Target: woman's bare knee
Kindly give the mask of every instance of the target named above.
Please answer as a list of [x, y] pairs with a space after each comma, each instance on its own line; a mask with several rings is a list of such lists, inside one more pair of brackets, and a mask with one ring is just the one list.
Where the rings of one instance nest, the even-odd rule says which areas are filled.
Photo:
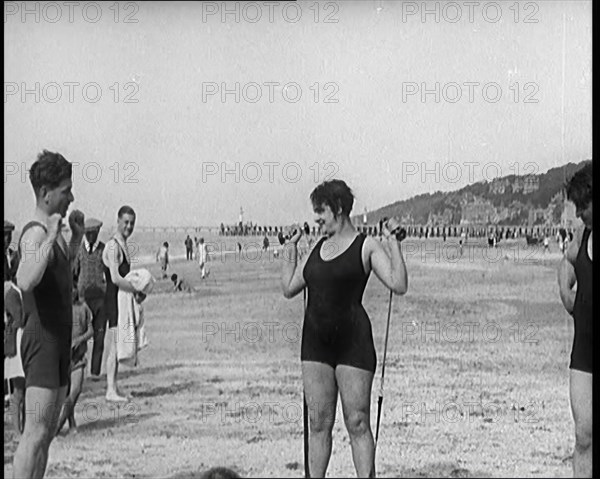
[[335, 403], [331, 404], [324, 404], [314, 403], [309, 406], [309, 419], [311, 432], [316, 433], [331, 432], [335, 421]]
[[344, 416], [345, 423], [349, 434], [354, 437], [359, 437], [365, 434], [370, 430], [369, 417], [368, 413], [364, 411], [352, 411]]
[[576, 424], [575, 431], [576, 447], [578, 451], [585, 451], [592, 447], [592, 424]]

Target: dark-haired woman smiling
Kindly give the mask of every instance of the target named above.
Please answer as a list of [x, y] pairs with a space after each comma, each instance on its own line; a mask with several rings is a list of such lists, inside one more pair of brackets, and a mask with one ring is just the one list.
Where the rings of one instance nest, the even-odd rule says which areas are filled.
[[381, 242], [356, 231], [350, 220], [354, 197], [349, 187], [342, 180], [331, 180], [320, 184], [310, 195], [316, 221], [324, 235], [301, 263], [297, 265], [297, 244], [303, 233], [299, 225], [290, 240], [289, 259], [283, 262], [282, 287], [285, 298], [292, 298], [307, 287], [308, 299], [304, 320], [301, 350], [302, 371], [305, 395], [310, 412], [309, 467], [311, 477], [324, 477], [330, 457], [338, 391], [341, 399], [345, 423], [349, 434], [355, 468], [359, 477], [374, 477], [374, 440], [370, 425], [370, 399], [376, 359], [370, 320], [362, 305], [362, 297], [369, 275], [372, 270], [385, 286], [397, 294], [406, 294], [408, 283], [407, 273], [399, 244], [384, 225], [383, 232], [385, 240]]

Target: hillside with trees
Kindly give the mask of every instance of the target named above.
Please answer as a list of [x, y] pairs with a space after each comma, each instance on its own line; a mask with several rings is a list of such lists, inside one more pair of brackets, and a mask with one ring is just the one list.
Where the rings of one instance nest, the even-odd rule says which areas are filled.
[[[542, 174], [517, 176], [511, 175], [489, 181], [483, 181], [468, 185], [456, 191], [427, 193], [402, 200], [367, 213], [367, 224], [374, 224], [384, 217], [398, 216], [404, 224], [426, 225], [473, 224], [522, 225], [531, 224], [558, 224], [564, 209], [564, 182], [591, 159], [577, 163], [569, 163], [561, 167], [553, 168]], [[363, 214], [353, 216], [353, 220], [363, 222]]]

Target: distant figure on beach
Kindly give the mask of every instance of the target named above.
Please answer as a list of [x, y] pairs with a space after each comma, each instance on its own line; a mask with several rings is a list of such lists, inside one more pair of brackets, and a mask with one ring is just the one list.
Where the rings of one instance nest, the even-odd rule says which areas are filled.
[[201, 278], [204, 279], [211, 273], [207, 269], [207, 263], [209, 259], [208, 254], [207, 247], [202, 236], [199, 241], [199, 250], [198, 259], [199, 265], [201, 272]]
[[162, 246], [159, 249], [156, 256], [156, 262], [160, 262], [162, 274], [163, 279], [167, 278], [167, 274], [166, 272], [168, 267], [169, 261], [169, 256], [168, 252], [169, 246], [168, 242], [164, 242]]
[[568, 233], [565, 229], [565, 237], [563, 243], [563, 254], [567, 254], [566, 253], [568, 250], [570, 241], [570, 237], [569, 232]]
[[263, 240], [263, 250], [266, 251], [268, 250], [269, 246], [269, 240], [267, 235], [266, 234]]
[[459, 249], [460, 255], [462, 258], [463, 251], [463, 247], [466, 242], [466, 232], [464, 231], [462, 231], [460, 236], [459, 243]]
[[184, 242], [185, 247], [186, 251], [186, 260], [192, 261], [193, 259], [193, 242], [190, 236], [188, 234]]
[[564, 244], [567, 234], [566, 235], [566, 230], [564, 228], [560, 228], [557, 233], [556, 238], [559, 250], [564, 254], [565, 249], [564, 248]]
[[173, 292], [192, 292], [194, 291], [191, 285], [186, 281], [182, 278], [181, 278], [176, 274], [172, 274], [171, 276], [171, 280], [173, 283]]

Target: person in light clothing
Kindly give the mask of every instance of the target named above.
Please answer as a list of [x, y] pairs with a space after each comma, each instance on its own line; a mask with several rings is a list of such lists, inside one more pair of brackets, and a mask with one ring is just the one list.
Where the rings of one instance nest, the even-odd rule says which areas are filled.
[[168, 242], [164, 242], [157, 252], [156, 259], [161, 264], [162, 277], [163, 279], [167, 278], [167, 270], [169, 262], [169, 246]]
[[126, 364], [134, 367], [138, 365], [138, 361], [137, 352], [148, 346], [148, 342], [145, 331], [144, 314], [142, 303], [148, 294], [152, 291], [155, 281], [149, 271], [145, 269], [133, 270], [124, 277], [134, 288], [136, 292], [119, 291], [117, 296], [118, 306], [118, 326], [116, 344], [116, 353], [117, 361], [122, 364]]
[[104, 265], [108, 268], [107, 283], [104, 306], [107, 317], [109, 330], [109, 342], [110, 346], [107, 358], [107, 385], [106, 400], [110, 402], [126, 402], [130, 399], [120, 392], [117, 386], [118, 363], [117, 356], [118, 318], [119, 314], [118, 307], [118, 293], [123, 291], [129, 293], [136, 293], [135, 287], [125, 278], [130, 271], [131, 263], [127, 246], [127, 240], [133, 232], [137, 215], [130, 206], [123, 206], [118, 210], [117, 230], [115, 234], [107, 243], [102, 257]]
[[204, 238], [200, 238], [199, 242], [198, 255], [198, 260], [201, 272], [201, 278], [204, 279], [211, 273], [207, 269], [207, 265], [205, 264], [209, 261], [207, 246], [204, 241]]

